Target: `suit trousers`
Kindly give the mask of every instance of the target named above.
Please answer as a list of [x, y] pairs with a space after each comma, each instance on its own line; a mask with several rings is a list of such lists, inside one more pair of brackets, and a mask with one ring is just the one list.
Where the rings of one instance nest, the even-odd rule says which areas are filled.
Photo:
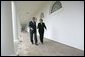
[[40, 38], [41, 43], [43, 43], [43, 40], [44, 32], [39, 32]]
[[[35, 40], [35, 45], [37, 42], [37, 38], [36, 31], [30, 30], [30, 39], [31, 43], [34, 43]], [[34, 42], [33, 40], [33, 34], [34, 35]]]

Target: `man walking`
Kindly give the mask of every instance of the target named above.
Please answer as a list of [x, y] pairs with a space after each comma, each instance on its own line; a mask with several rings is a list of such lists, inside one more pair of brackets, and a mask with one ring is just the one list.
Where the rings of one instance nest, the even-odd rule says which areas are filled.
[[35, 45], [39, 45], [37, 43], [37, 37], [36, 33], [37, 35], [36, 28], [36, 23], [35, 19], [37, 18], [33, 17], [32, 19], [33, 20], [29, 22], [30, 34], [30, 40], [32, 44], [34, 44], [33, 39], [33, 34], [34, 36]]

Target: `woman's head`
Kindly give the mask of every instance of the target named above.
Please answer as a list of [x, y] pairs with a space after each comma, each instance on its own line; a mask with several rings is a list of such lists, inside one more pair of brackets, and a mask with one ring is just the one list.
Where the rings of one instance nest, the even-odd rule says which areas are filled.
[[43, 22], [43, 19], [40, 19], [40, 22]]

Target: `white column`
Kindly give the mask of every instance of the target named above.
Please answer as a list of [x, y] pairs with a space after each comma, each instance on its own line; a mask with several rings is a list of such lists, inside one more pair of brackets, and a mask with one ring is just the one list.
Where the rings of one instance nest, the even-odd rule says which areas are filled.
[[14, 4], [17, 4], [13, 1], [11, 2], [12, 6], [12, 17], [13, 27], [13, 31], [14, 43], [15, 51], [17, 52], [18, 43], [19, 43], [18, 30], [18, 22], [16, 9], [16, 5]]
[[4, 56], [15, 55], [14, 46], [13, 38], [13, 34], [12, 21], [12, 16], [11, 5], [11, 1], [1, 1], [1, 56]]
[[17, 33], [18, 28], [17, 30], [17, 24], [16, 13], [16, 9], [14, 1], [12, 1], [12, 16], [13, 28], [13, 32], [14, 42], [18, 40]]

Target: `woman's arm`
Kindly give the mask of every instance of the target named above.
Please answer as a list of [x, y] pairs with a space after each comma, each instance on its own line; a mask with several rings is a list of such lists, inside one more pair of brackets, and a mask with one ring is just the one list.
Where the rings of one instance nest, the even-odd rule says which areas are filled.
[[47, 28], [44, 22], [44, 28], [47, 29]]

